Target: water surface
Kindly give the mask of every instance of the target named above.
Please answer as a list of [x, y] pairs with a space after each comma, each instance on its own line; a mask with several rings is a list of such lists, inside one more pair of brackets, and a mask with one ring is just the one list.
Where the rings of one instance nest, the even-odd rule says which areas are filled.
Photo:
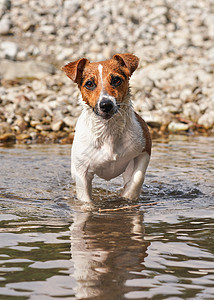
[[[157, 140], [153, 142], [153, 151], [143, 190], [139, 201], [134, 203], [143, 205], [131, 210], [95, 212], [82, 212], [75, 198], [74, 186], [70, 178], [70, 147], [54, 145], [16, 146], [12, 148], [0, 148], [0, 299], [6, 300], [13, 299], [98, 299], [102, 300], [133, 299], [214, 299], [214, 189], [214, 137], [198, 137], [172, 136], [165, 140]], [[120, 179], [107, 182], [95, 178], [94, 201], [96, 208], [109, 209], [132, 204], [119, 198]], [[158, 204], [151, 206], [143, 206], [154, 202]]]

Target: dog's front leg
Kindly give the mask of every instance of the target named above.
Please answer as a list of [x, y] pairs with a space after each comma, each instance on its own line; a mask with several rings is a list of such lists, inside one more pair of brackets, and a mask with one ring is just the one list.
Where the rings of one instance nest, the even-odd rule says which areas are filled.
[[93, 173], [87, 173], [87, 172], [82, 174], [80, 173], [75, 173], [76, 189], [77, 198], [81, 201], [84, 202], [90, 203], [92, 198], [92, 185]]
[[123, 175], [124, 181], [124, 186], [123, 190], [121, 194], [122, 197], [127, 198], [133, 200], [138, 198], [140, 194], [142, 185], [144, 181], [145, 174], [149, 163], [150, 157], [150, 156], [147, 152], [143, 152], [143, 153], [131, 160], [126, 169]]

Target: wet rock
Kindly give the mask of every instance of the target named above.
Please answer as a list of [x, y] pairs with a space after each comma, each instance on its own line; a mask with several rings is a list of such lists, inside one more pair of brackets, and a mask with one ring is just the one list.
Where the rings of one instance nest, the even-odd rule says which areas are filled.
[[31, 140], [31, 135], [27, 133], [22, 133], [24, 134], [19, 134], [16, 136], [16, 140], [19, 142], [25, 142], [27, 140]]
[[173, 122], [175, 121], [171, 122], [168, 126], [168, 127], [169, 132], [178, 133], [176, 132], [187, 131], [189, 128], [189, 124], [179, 123], [181, 122]]
[[15, 134], [11, 133], [6, 133], [2, 135], [0, 135], [0, 144], [14, 144], [16, 142], [16, 138]]

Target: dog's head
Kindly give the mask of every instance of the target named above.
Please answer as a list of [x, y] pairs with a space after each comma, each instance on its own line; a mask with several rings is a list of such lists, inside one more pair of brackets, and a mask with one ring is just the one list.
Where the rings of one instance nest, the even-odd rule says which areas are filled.
[[86, 104], [90, 106], [94, 111], [98, 115], [105, 119], [110, 119], [118, 110], [125, 100], [129, 90], [129, 78], [136, 69], [138, 65], [139, 59], [135, 55], [126, 53], [127, 54], [116, 54], [110, 59], [105, 61], [90, 63], [85, 57], [74, 62], [72, 62], [63, 67], [62, 69], [71, 80], [77, 83], [82, 95], [82, 97]]

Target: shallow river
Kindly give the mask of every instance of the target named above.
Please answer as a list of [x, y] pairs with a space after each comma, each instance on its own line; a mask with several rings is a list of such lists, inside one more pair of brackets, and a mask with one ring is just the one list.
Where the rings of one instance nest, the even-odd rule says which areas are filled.
[[33, 300], [68, 299], [94, 299], [107, 300], [130, 299], [214, 299], [214, 137], [198, 137], [172, 136], [167, 140], [154, 140], [153, 151], [144, 186], [140, 199], [136, 204], [143, 203], [141, 207], [125, 210], [105, 211], [99, 212], [97, 208], [110, 209], [134, 204], [119, 198], [117, 191], [120, 187], [120, 178], [107, 183], [96, 178], [94, 182], [94, 201], [97, 212], [82, 212], [75, 198], [74, 187], [70, 179], [70, 146], [49, 145], [17, 146], [10, 148], [0, 148], [0, 300], [29, 299]]

